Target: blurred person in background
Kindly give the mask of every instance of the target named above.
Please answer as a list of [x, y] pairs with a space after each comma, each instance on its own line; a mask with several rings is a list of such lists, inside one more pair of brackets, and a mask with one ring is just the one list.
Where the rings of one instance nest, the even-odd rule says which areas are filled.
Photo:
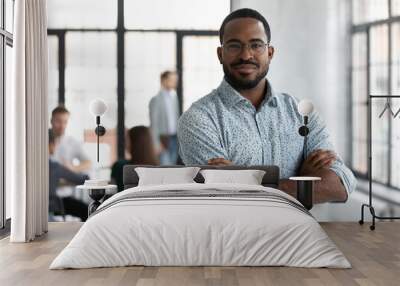
[[[58, 106], [52, 111], [51, 118], [51, 129], [55, 137], [55, 147], [52, 159], [70, 170], [74, 172], [85, 173], [89, 173], [91, 169], [91, 162], [83, 149], [83, 144], [74, 138], [65, 134], [69, 119], [71, 113], [63, 106]], [[58, 186], [57, 191], [58, 195], [68, 197], [73, 195], [73, 188], [61, 182], [61, 186]]]
[[91, 162], [88, 157], [83, 150], [81, 142], [70, 136], [65, 135], [65, 131], [67, 127], [70, 114], [68, 110], [63, 106], [58, 106], [52, 111], [51, 120], [51, 129], [54, 134], [55, 138], [55, 149], [53, 159], [57, 161], [71, 170], [77, 172], [88, 172], [91, 167]]
[[77, 185], [83, 184], [89, 177], [85, 174], [74, 172], [53, 159], [52, 159], [56, 146], [56, 137], [51, 129], [49, 129], [49, 152], [50, 156], [49, 163], [49, 220], [53, 221], [55, 216], [60, 215], [64, 216], [69, 215], [80, 218], [81, 221], [86, 221], [88, 214], [88, 206], [84, 203], [72, 197], [65, 197], [61, 198], [57, 196], [56, 190], [61, 178], [70, 184]]
[[124, 165], [128, 164], [139, 165], [159, 165], [159, 161], [155, 150], [152, 136], [151, 132], [149, 128], [145, 126], [136, 126], [128, 130], [126, 138], [126, 148], [129, 154], [130, 160], [119, 160], [113, 164], [111, 171], [111, 181], [118, 186], [118, 192], [123, 191], [123, 169]]
[[178, 158], [177, 127], [177, 123], [179, 116], [179, 103], [176, 91], [178, 80], [178, 76], [176, 72], [170, 71], [165, 71], [160, 75], [161, 85], [161, 89], [157, 95], [152, 98], [149, 105], [150, 117], [150, 124], [155, 147], [159, 155], [160, 165], [176, 165]]

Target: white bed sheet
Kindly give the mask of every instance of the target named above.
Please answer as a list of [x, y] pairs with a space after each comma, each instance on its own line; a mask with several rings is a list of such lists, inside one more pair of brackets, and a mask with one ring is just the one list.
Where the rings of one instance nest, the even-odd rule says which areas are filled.
[[208, 189], [219, 190], [259, 190], [283, 196], [295, 202], [295, 199], [276, 189], [260, 186], [232, 184], [197, 184], [193, 183], [159, 186], [147, 186], [131, 188], [115, 195], [101, 205], [98, 210], [105, 208], [87, 221], [67, 246], [50, 265], [50, 269], [105, 267], [136, 265], [155, 266], [278, 266], [351, 268], [350, 264], [313, 217], [289, 205], [255, 198], [193, 198], [149, 199], [125, 201], [112, 205], [117, 199], [135, 192], [177, 190], [194, 190], [203, 191]]

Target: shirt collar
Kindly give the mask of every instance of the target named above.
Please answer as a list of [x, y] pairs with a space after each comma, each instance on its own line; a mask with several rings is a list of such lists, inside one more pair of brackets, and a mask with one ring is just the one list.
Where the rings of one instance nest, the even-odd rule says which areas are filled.
[[268, 106], [275, 107], [279, 106], [278, 105], [278, 100], [277, 95], [274, 90], [270, 84], [268, 80], [267, 81], [267, 88], [266, 95], [262, 103], [261, 102], [261, 106], [263, 106], [266, 104], [268, 104]]
[[171, 96], [175, 94], [176, 93], [175, 90], [171, 89], [173, 90], [162, 89], [164, 88], [160, 89], [160, 94], [171, 95]]
[[[247, 101], [249, 100], [244, 97], [229, 84], [224, 78], [217, 90], [223, 102], [229, 107], [231, 107], [243, 101]], [[266, 104], [267, 104], [272, 107], [277, 107], [277, 102], [278, 102], [276, 94], [267, 79], [267, 88], [266, 95], [263, 101], [260, 106], [260, 108]]]

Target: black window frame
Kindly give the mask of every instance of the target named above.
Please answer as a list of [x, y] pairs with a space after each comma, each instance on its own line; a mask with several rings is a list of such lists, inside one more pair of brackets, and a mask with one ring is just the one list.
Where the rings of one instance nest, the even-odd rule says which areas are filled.
[[[400, 15], [393, 16], [391, 11], [392, 5], [392, 0], [387, 0], [388, 8], [388, 18], [356, 24], [354, 24], [352, 20], [351, 35], [351, 40], [355, 34], [365, 34], [366, 56], [366, 79], [367, 93], [365, 96], [365, 106], [368, 106], [368, 96], [371, 95], [370, 72], [370, 33], [371, 28], [384, 25], [387, 25], [388, 39], [388, 91], [386, 95], [392, 95], [392, 65], [393, 61], [392, 54], [392, 34], [391, 30], [394, 23], [400, 23]], [[400, 187], [393, 185], [391, 176], [392, 172], [392, 151], [391, 144], [392, 130], [393, 126], [389, 117], [388, 122], [389, 129], [388, 136], [388, 162], [387, 160], [388, 175], [385, 179], [386, 183], [373, 179], [372, 181], [377, 184], [388, 187], [388, 188], [400, 191]], [[353, 157], [351, 155], [351, 169], [357, 177], [368, 180], [368, 171], [364, 172], [361, 172], [355, 169]], [[350, 150], [352, 155], [354, 150], [353, 143], [354, 134], [353, 111], [353, 105], [351, 108], [351, 131]], [[353, 80], [352, 75], [353, 68], [351, 64], [350, 71], [351, 78], [350, 81], [350, 90], [352, 90], [352, 86]], [[351, 92], [350, 103], [353, 104], [353, 99], [354, 95], [352, 91]], [[365, 143], [367, 147], [369, 138], [365, 138]], [[368, 126], [368, 122], [365, 122], [366, 131]], [[354, 0], [352, 0], [352, 10], [354, 7]], [[368, 158], [365, 159], [368, 166]], [[368, 157], [368, 150], [366, 155]], [[367, 165], [366, 168], [368, 170]]]
[[[7, 56], [6, 54], [7, 46], [13, 48], [13, 33], [6, 30], [6, 23], [8, 15], [6, 15], [6, 0], [0, 0], [1, 10], [2, 15], [0, 23], [0, 61], [1, 65], [0, 70], [0, 236], [8, 234], [10, 230], [10, 218], [6, 219], [6, 181], [5, 171], [6, 167], [5, 156], [6, 153], [5, 146], [6, 118], [5, 117], [6, 95], [6, 62]], [[13, 6], [12, 10], [14, 14], [14, 0], [11, 1]]]
[[[65, 36], [67, 32], [115, 32], [117, 36], [117, 117], [117, 155], [118, 159], [124, 159], [125, 155], [125, 72], [124, 68], [125, 54], [125, 33], [134, 32], [144, 32], [175, 33], [176, 37], [176, 70], [180, 79], [178, 83], [177, 91], [180, 107], [180, 111], [182, 114], [183, 104], [183, 76], [182, 72], [183, 68], [183, 38], [186, 36], [218, 36], [220, 31], [214, 30], [201, 30], [171, 29], [126, 29], [124, 23], [124, 0], [118, 0], [117, 13], [118, 13], [117, 22], [117, 27], [114, 29], [75, 29], [71, 28], [61, 29], [48, 29], [48, 35], [58, 36], [58, 69], [59, 75], [58, 104], [65, 104]], [[230, 1], [230, 11], [232, 8], [232, 1]]]

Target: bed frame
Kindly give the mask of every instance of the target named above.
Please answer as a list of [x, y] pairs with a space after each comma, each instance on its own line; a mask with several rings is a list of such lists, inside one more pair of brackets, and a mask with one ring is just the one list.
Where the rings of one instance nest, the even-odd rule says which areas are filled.
[[[190, 165], [190, 167], [200, 167], [203, 170], [208, 169], [231, 170], [247, 170], [251, 169], [262, 170], [267, 171], [262, 180], [262, 185], [267, 187], [278, 188], [279, 181], [280, 177], [280, 172], [279, 167], [274, 165], [258, 166], [221, 166], [199, 165]], [[297, 200], [301, 202], [306, 209], [310, 210], [313, 206], [313, 181], [306, 179], [302, 179], [302, 177], [297, 177]], [[189, 166], [178, 165], [168, 166], [161, 166], [139, 165], [125, 165], [123, 171], [123, 179], [124, 189], [135, 187], [138, 185], [139, 178], [135, 170], [136, 167], [161, 168], [170, 168], [189, 167]], [[204, 179], [200, 173], [193, 179], [198, 183], [204, 183]]]
[[[262, 183], [263, 186], [277, 188], [279, 181], [279, 167], [275, 166], [248, 166], [250, 167], [242, 166], [221, 166], [199, 165], [191, 165], [185, 166], [181, 165], [167, 166], [161, 166], [139, 165], [125, 165], [123, 169], [123, 179], [124, 189], [135, 187], [138, 185], [139, 178], [135, 170], [136, 167], [161, 168], [168, 168], [175, 167], [173, 168], [188, 167], [199, 167], [203, 170], [208, 169], [231, 170], [247, 170], [251, 169], [262, 170], [266, 172], [263, 178]], [[200, 173], [193, 179], [198, 183], [204, 183], [204, 179]]]
[[[145, 165], [125, 165], [123, 169], [123, 179], [124, 189], [132, 188], [138, 186], [139, 178], [138, 174], [136, 173], [135, 168], [139, 167], [156, 168], [168, 168], [195, 167], [199, 167], [203, 170], [209, 169], [230, 170], [262, 170], [266, 172], [262, 180], [262, 186], [268, 187], [277, 188], [279, 183], [280, 176], [279, 175], [279, 167], [274, 165], [264, 166], [221, 166], [199, 165], [187, 165], [189, 166], [179, 165], [161, 166]], [[313, 207], [312, 198], [313, 188], [312, 190], [312, 184], [306, 188], [301, 188], [305, 190], [300, 190], [297, 195], [297, 199], [309, 210]], [[95, 197], [91, 196], [94, 201], [89, 207], [88, 212], [90, 216], [97, 208], [100, 204], [100, 200], [104, 197], [105, 191], [101, 190], [101, 195]], [[204, 183], [204, 178], [200, 173], [194, 178], [195, 182], [200, 183]], [[93, 204], [95, 205], [93, 208]], [[298, 188], [299, 190], [299, 183]]]

